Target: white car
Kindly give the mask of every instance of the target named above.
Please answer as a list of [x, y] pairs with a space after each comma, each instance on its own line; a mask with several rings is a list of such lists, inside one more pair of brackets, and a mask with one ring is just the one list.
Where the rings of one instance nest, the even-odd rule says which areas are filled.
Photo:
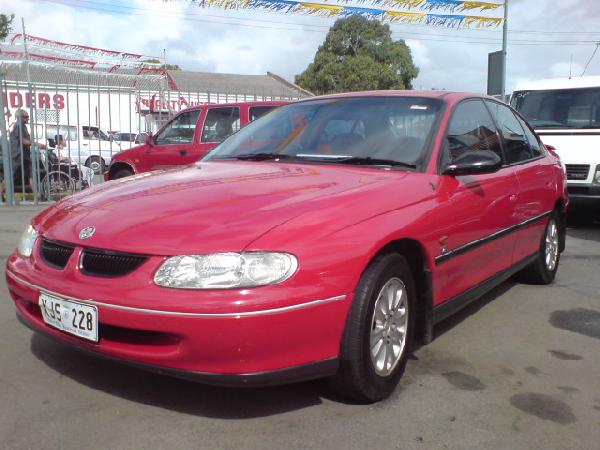
[[105, 167], [109, 166], [113, 156], [119, 152], [137, 145], [135, 142], [122, 141], [117, 141], [114, 137], [100, 127], [88, 125], [81, 125], [79, 131], [75, 125], [48, 125], [38, 126], [37, 136], [44, 136], [50, 147], [55, 147], [57, 139], [61, 136], [65, 141], [65, 145], [61, 152], [61, 156], [65, 156], [73, 160], [78, 164], [92, 169], [95, 174], [103, 174]]

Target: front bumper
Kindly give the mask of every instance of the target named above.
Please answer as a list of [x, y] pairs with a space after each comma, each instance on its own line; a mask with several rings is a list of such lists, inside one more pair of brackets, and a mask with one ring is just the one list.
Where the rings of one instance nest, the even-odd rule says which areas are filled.
[[575, 185], [571, 184], [567, 186], [571, 205], [569, 206], [572, 208], [591, 208], [600, 207], [600, 185]]
[[[32, 329], [81, 350], [159, 372], [212, 384], [244, 386], [286, 383], [332, 375], [337, 369], [337, 360], [350, 297], [343, 295], [291, 304], [288, 300], [280, 306], [248, 311], [241, 310], [233, 311], [231, 305], [217, 312], [203, 310], [201, 305], [195, 310], [173, 308], [163, 296], [171, 290], [159, 289], [164, 298], [156, 299], [155, 286], [148, 288], [148, 308], [129, 306], [122, 296], [127, 294], [128, 289], [113, 285], [111, 290], [120, 300], [105, 298], [107, 291], [97, 287], [99, 298], [89, 295], [93, 286], [80, 285], [81, 295], [73, 295], [78, 285], [64, 279], [65, 290], [56, 289], [56, 278], [47, 278], [46, 271], [55, 269], [36, 270], [36, 264], [29, 264], [25, 258], [13, 255], [8, 261], [6, 275], [8, 287], [15, 304], [20, 320]], [[50, 327], [43, 320], [38, 301], [40, 292], [97, 306], [99, 317], [99, 342], [95, 344]], [[198, 292], [188, 292], [189, 297], [199, 296]], [[30, 266], [28, 270], [14, 270]]]

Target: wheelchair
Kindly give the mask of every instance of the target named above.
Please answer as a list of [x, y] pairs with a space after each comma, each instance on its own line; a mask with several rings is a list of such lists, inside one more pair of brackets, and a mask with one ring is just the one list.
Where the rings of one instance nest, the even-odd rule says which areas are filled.
[[[46, 149], [31, 150], [37, 152], [39, 165], [38, 164], [39, 172], [39, 200], [44, 201], [57, 201], [80, 190], [88, 188], [92, 182], [89, 175], [83, 173], [84, 169], [79, 166], [74, 162], [65, 158], [59, 158], [54, 151], [56, 147], [56, 141], [52, 139], [48, 139], [49, 143]], [[14, 174], [14, 189], [15, 193], [24, 192], [27, 194], [33, 192], [32, 186], [29, 185], [29, 179], [26, 179], [24, 184], [22, 179], [23, 171], [18, 168]]]

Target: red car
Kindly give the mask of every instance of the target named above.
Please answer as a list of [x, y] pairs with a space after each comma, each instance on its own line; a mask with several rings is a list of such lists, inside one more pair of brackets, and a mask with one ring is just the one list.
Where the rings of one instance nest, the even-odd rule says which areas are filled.
[[120, 152], [113, 157], [109, 168], [104, 175], [105, 180], [111, 180], [149, 171], [194, 163], [203, 157], [221, 142], [241, 128], [278, 107], [289, 103], [285, 101], [257, 101], [239, 103], [206, 105], [187, 108], [176, 116], [166, 124], [154, 135], [147, 135], [144, 145]]
[[17, 250], [8, 259], [6, 277], [20, 319], [31, 328], [77, 348], [174, 375], [222, 385], [259, 385], [331, 376], [332, 387], [347, 396], [369, 403], [388, 396], [398, 382], [415, 337], [430, 341], [434, 325], [517, 272], [532, 283], [552, 283], [565, 242], [566, 183], [559, 158], [545, 148], [521, 116], [495, 99], [473, 94], [440, 92], [384, 91], [318, 97], [284, 106], [241, 130], [195, 165], [116, 180], [65, 199], [39, 214], [23, 234]]

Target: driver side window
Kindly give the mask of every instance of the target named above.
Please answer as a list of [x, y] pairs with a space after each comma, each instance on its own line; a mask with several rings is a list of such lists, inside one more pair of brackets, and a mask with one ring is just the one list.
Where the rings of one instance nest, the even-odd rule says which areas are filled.
[[443, 156], [442, 167], [451, 163], [466, 152], [472, 152], [482, 150], [491, 150], [502, 159], [502, 153], [498, 134], [496, 128], [488, 111], [484, 104], [481, 100], [469, 100], [458, 105], [455, 110], [449, 126]]
[[176, 117], [173, 121], [168, 124], [156, 138], [155, 141], [156, 145], [164, 145], [191, 144], [193, 141], [200, 110], [185, 112]]

